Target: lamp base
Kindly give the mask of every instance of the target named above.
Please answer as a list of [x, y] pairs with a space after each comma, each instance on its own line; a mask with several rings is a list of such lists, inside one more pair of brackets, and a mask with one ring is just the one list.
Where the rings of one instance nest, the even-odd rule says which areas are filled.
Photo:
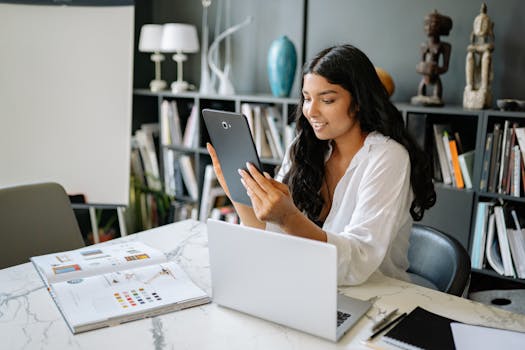
[[171, 89], [173, 93], [178, 93], [183, 92], [188, 90], [189, 86], [188, 82], [184, 81], [173, 81], [171, 85]]
[[152, 92], [156, 92], [161, 91], [166, 89], [167, 85], [166, 81], [160, 80], [152, 80], [149, 85]]

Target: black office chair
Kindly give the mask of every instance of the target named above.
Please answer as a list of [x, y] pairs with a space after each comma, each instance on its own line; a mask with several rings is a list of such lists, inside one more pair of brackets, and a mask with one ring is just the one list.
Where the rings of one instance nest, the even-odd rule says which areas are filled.
[[412, 228], [410, 239], [410, 244], [408, 255], [410, 266], [408, 270], [413, 282], [420, 285], [436, 289], [440, 291], [458, 296], [464, 296], [467, 290], [470, 279], [471, 267], [469, 254], [461, 244], [454, 238], [436, 229], [419, 224], [414, 224]]
[[85, 245], [75, 216], [68, 197], [62, 186], [56, 183], [40, 183], [38, 184], [24, 185], [4, 188], [0, 188], [0, 269], [23, 263], [28, 262], [30, 257], [40, 255], [79, 248]]

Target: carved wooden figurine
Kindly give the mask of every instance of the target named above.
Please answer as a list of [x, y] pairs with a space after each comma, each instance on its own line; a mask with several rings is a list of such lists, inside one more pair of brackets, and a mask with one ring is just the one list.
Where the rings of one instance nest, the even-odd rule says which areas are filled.
[[[421, 44], [421, 60], [415, 68], [418, 73], [423, 75], [418, 88], [418, 95], [411, 98], [411, 104], [419, 104], [433, 106], [441, 106], [444, 104], [442, 98], [442, 85], [440, 75], [445, 73], [448, 69], [451, 51], [451, 46], [449, 43], [440, 41], [440, 36], [444, 35], [448, 35], [452, 27], [452, 21], [450, 17], [440, 14], [435, 10], [424, 18], [424, 28], [428, 37], [427, 41]], [[431, 95], [427, 96], [427, 88], [433, 87], [433, 91]]]
[[470, 43], [467, 48], [466, 65], [466, 85], [463, 98], [463, 108], [480, 109], [491, 107], [492, 101], [491, 83], [493, 78], [492, 55], [494, 48], [494, 24], [487, 14], [487, 7], [484, 2], [481, 7], [480, 13], [475, 19], [473, 25], [473, 30], [470, 37]]

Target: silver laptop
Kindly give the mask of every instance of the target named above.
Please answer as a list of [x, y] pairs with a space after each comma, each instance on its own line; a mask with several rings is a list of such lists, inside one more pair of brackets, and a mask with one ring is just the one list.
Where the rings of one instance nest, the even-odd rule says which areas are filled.
[[283, 234], [275, 233], [214, 220], [207, 219], [213, 301], [217, 304], [337, 342], [367, 312], [372, 303], [337, 294], [337, 254], [336, 247], [330, 244]]

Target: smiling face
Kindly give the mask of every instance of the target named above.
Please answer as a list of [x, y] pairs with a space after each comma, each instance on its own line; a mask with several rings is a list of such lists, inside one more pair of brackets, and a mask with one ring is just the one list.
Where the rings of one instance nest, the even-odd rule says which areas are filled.
[[302, 111], [312, 127], [317, 138], [324, 140], [336, 140], [351, 134], [354, 131], [360, 131], [359, 124], [355, 116], [355, 111], [351, 111], [352, 98], [349, 91], [339, 85], [330, 83], [323, 77], [317, 74], [310, 73], [303, 76], [303, 92], [304, 101]]

